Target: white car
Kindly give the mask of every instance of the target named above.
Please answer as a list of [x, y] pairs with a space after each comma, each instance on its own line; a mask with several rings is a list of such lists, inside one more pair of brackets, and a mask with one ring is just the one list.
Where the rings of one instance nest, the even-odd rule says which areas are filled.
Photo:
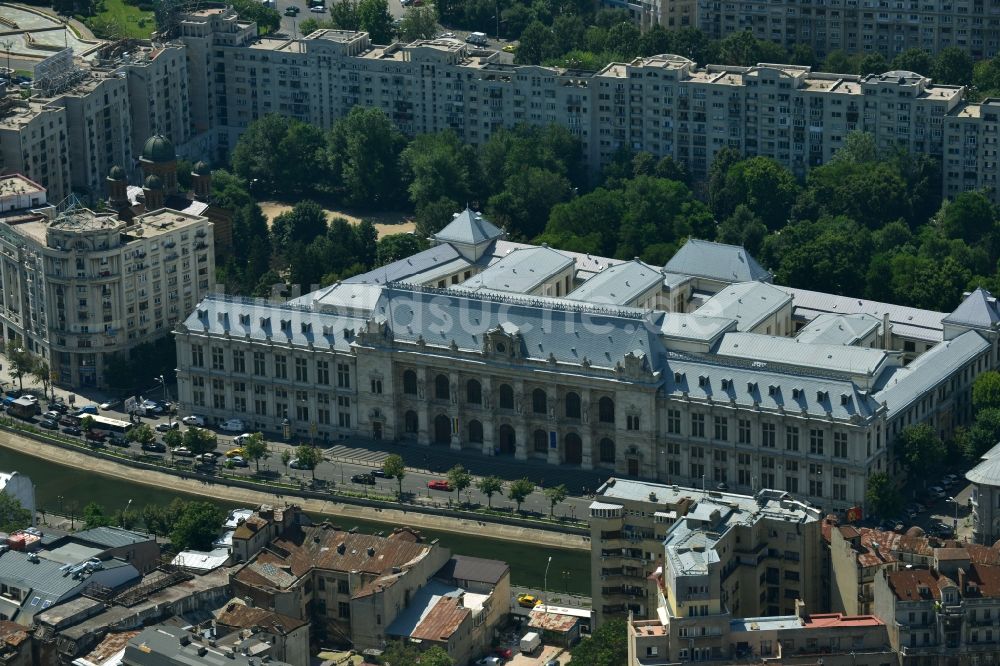
[[219, 428], [224, 431], [231, 432], [236, 432], [245, 430], [245, 425], [243, 421], [239, 419], [230, 419], [220, 424]]
[[182, 418], [181, 420], [184, 425], [190, 426], [205, 427], [205, 422], [203, 417], [196, 415], [190, 415]]
[[244, 433], [233, 438], [233, 444], [241, 448], [251, 437], [251, 433]]
[[294, 459], [289, 462], [289, 467], [293, 469], [308, 469], [310, 468], [298, 459]]
[[151, 400], [146, 400], [140, 405], [140, 409], [145, 415], [154, 414], [159, 414], [163, 412], [163, 408], [157, 403]]
[[316, 6], [311, 8], [310, 7], [310, 12], [315, 13], [324, 13], [326, 10], [325, 6]]

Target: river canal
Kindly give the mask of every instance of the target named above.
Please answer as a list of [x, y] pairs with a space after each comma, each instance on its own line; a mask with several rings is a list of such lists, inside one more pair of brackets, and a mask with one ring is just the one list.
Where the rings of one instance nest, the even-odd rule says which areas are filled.
[[[0, 471], [16, 471], [28, 475], [36, 485], [36, 500], [39, 509], [59, 512], [62, 503], [63, 513], [67, 513], [67, 502], [74, 502], [77, 516], [83, 506], [92, 501], [102, 505], [109, 514], [124, 508], [131, 499], [133, 511], [149, 504], [166, 505], [175, 498], [202, 499], [160, 487], [152, 487], [78, 470], [0, 447]], [[490, 539], [488, 523], [480, 534], [460, 535], [421, 529], [421, 533], [432, 539], [436, 538], [454, 553], [478, 557], [502, 559], [510, 564], [512, 584], [542, 589], [543, 575], [548, 556], [553, 556], [548, 578], [551, 590], [590, 595], [589, 554], [585, 551], [548, 548]], [[334, 522], [344, 529], [355, 527], [366, 532], [390, 531], [395, 525], [387, 523], [336, 517]], [[234, 508], [234, 504], [218, 501], [219, 505], [227, 509]]]

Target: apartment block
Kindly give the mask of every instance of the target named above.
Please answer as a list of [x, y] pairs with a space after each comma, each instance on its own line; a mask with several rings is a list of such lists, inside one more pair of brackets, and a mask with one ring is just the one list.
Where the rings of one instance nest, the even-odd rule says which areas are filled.
[[11, 95], [0, 96], [0, 154], [3, 174], [19, 174], [42, 186], [51, 200], [57, 203], [71, 193], [69, 145], [66, 108], [45, 103], [34, 100], [20, 100]]
[[[192, 137], [192, 125], [190, 117], [189, 77], [186, 46], [176, 42], [137, 47], [108, 64], [124, 75], [127, 85], [131, 122], [131, 145], [136, 153], [150, 136], [161, 135], [169, 139], [182, 155], [195, 161], [203, 156], [199, 153], [189, 154], [187, 145]], [[126, 164], [131, 167], [131, 160]]]
[[821, 57], [838, 50], [854, 53], [879, 53], [889, 60], [911, 47], [935, 53], [947, 47], [957, 47], [978, 60], [995, 57], [1000, 46], [1000, 20], [992, 4], [978, 0], [936, 1], [838, 0], [808, 0], [793, 7], [780, 6], [761, 0], [740, 3], [722, 0], [604, 0], [607, 6], [627, 9], [635, 20], [645, 27], [658, 24], [672, 30], [688, 27], [698, 28], [712, 39], [723, 39], [734, 33], [749, 31], [758, 39], [774, 42], [788, 49], [798, 44], [808, 44]]
[[51, 207], [6, 216], [0, 223], [0, 327], [4, 341], [20, 340], [25, 348], [49, 361], [55, 381], [74, 386], [104, 386], [103, 372], [113, 356], [166, 335], [200, 299], [214, 290], [214, 259], [212, 225], [205, 217], [164, 208], [146, 213], [128, 222], [78, 206], [61, 210]]

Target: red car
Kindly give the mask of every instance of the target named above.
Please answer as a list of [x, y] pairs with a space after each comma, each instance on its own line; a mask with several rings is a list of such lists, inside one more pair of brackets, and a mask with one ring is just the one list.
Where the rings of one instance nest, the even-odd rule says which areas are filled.
[[495, 650], [495, 654], [500, 657], [504, 659], [509, 660], [513, 658], [513, 652], [511, 648], [503, 647], [497, 647]]
[[429, 489], [445, 491], [451, 491], [452, 489], [449, 482], [446, 480], [432, 480], [427, 483], [427, 486]]

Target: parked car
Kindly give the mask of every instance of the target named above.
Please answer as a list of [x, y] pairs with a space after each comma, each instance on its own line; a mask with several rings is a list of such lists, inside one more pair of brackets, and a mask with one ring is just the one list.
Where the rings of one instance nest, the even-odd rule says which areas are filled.
[[105, 402], [104, 402], [99, 405], [100, 410], [105, 411], [110, 410], [118, 406], [122, 402], [119, 400], [110, 400]]
[[156, 402], [152, 400], [144, 400], [138, 408], [140, 412], [146, 415], [159, 414], [163, 412], [163, 408]]
[[161, 442], [153, 442], [140, 445], [143, 451], [147, 451], [161, 453], [165, 453], [167, 449], [165, 444]]
[[490, 655], [482, 658], [475, 662], [476, 666], [501, 666], [504, 662], [502, 658], [494, 655]]
[[94, 442], [99, 442], [103, 443], [107, 441], [108, 435], [102, 432], [93, 430], [87, 432], [85, 436], [87, 440]]
[[509, 53], [514, 53], [516, 50], [516, 45], [512, 44], [507, 44], [502, 47], [502, 51]]
[[239, 467], [248, 467], [248, 461], [242, 456], [238, 455], [232, 457], [228, 459], [228, 462], [232, 464], [232, 466]]
[[309, 469], [309, 467], [303, 462], [296, 458], [290, 461], [289, 467], [293, 469]]
[[949, 538], [955, 535], [953, 526], [946, 523], [939, 522], [933, 524], [928, 528], [927, 532], [932, 535], [944, 538]]
[[325, 6], [319, 5], [320, 6], [315, 6], [311, 8], [310, 7], [310, 12], [315, 13], [324, 13], [326, 10]]
[[201, 463], [205, 464], [214, 465], [216, 462], [216, 457], [208, 453], [195, 456], [195, 460]]
[[233, 444], [240, 447], [244, 446], [247, 441], [252, 437], [251, 433], [244, 433], [233, 438]]
[[60, 414], [65, 414], [69, 412], [69, 407], [65, 403], [59, 402], [50, 402], [48, 405], [48, 409], [52, 411], [56, 412]]
[[74, 415], [82, 417], [88, 415], [98, 415], [99, 410], [97, 405], [87, 405], [80, 408], [74, 412]]
[[236, 456], [243, 456], [245, 451], [241, 448], [234, 448], [226, 451], [225, 455], [228, 459]]
[[182, 446], [176, 448], [172, 451], [174, 455], [184, 457], [194, 457], [194, 453], [187, 447]]
[[936, 499], [946, 499], [947, 495], [946, 491], [942, 487], [938, 486], [931, 486], [927, 491], [930, 496]]
[[39, 424], [40, 427], [51, 430], [57, 430], [59, 427], [58, 421], [53, 419], [47, 418], [41, 420]]
[[205, 426], [205, 421], [203, 417], [198, 415], [190, 415], [182, 418], [181, 421], [184, 425], [190, 426], [203, 427]]
[[361, 473], [363, 474], [356, 474], [351, 477], [351, 482], [366, 485], [375, 485], [376, 483], [375, 477], [371, 474]]
[[119, 433], [114, 433], [109, 437], [108, 441], [111, 445], [121, 447], [128, 447], [129, 443], [125, 436]]
[[219, 427], [221, 430], [229, 432], [239, 432], [246, 429], [244, 422], [239, 419], [231, 419], [221, 423]]
[[542, 603], [542, 600], [532, 595], [528, 594], [522, 594], [517, 597], [517, 602], [519, 606], [527, 608], [533, 608], [538, 605]]
[[289, 6], [291, 7], [286, 8], [283, 15], [287, 16], [292, 17], [296, 16], [298, 12], [294, 10], [298, 8], [293, 7]]
[[52, 420], [58, 422], [61, 417], [61, 413], [51, 410], [46, 412], [41, 416], [45, 419]]
[[82, 429], [76, 426], [69, 425], [71, 426], [66, 426], [62, 428], [62, 432], [69, 435], [78, 436], [82, 435]]
[[160, 423], [155, 426], [155, 430], [158, 432], [169, 432], [170, 430], [174, 430], [179, 429], [179, 424], [177, 421]]
[[392, 478], [392, 476], [386, 473], [382, 468], [376, 468], [371, 473], [374, 477], [386, 479]]
[[449, 482], [446, 480], [432, 480], [427, 482], [427, 486], [429, 489], [450, 492], [452, 489]]

